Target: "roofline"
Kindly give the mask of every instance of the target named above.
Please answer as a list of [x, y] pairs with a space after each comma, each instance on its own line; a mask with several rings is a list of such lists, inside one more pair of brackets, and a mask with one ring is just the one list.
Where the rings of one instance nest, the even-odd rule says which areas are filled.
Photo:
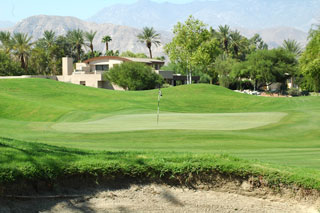
[[110, 59], [116, 60], [127, 61], [132, 61], [130, 60], [122, 57], [116, 56], [98, 56], [100, 57], [96, 57], [88, 59], [82, 62], [85, 63], [89, 64], [90, 62], [100, 60], [107, 59], [111, 60]]
[[[135, 62], [133, 57], [131, 61], [131, 59], [127, 57], [111, 56], [98, 56], [100, 57], [96, 57], [88, 59], [82, 62], [83, 63], [89, 64], [90, 62], [100, 60], [106, 59], [110, 60], [111, 59], [116, 60], [120, 60], [124, 62]], [[152, 61], [154, 59], [147, 58], [145, 59], [151, 60], [148, 62], [140, 62], [143, 63], [147, 63], [149, 64], [154, 63], [159, 64], [163, 64], [166, 62], [159, 60]], [[144, 59], [144, 58], [140, 58], [143, 59]]]

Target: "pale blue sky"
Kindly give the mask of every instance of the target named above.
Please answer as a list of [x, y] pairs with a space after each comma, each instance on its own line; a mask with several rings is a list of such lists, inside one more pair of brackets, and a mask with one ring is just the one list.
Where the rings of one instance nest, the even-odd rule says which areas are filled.
[[[46, 15], [72, 16], [74, 16], [82, 19], [86, 19], [90, 17], [103, 8], [109, 5], [121, 3], [128, 4], [136, 2], [138, 0], [73, 0], [0, 0], [0, 21], [9, 21], [16, 22], [21, 20], [30, 16], [43, 14]], [[190, 2], [193, 0], [152, 0], [158, 2], [162, 2], [183, 3]]]

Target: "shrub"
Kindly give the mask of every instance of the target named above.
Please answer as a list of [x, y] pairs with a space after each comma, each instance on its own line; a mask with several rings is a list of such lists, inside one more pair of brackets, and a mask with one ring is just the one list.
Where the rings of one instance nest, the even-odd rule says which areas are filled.
[[163, 84], [163, 78], [159, 75], [153, 71], [151, 67], [141, 63], [133, 62], [126, 62], [119, 65], [113, 67], [110, 71], [105, 74], [105, 78], [111, 82], [116, 84], [122, 87], [127, 90], [142, 90], [153, 89]]
[[166, 83], [162, 85], [162, 88], [168, 88], [173, 86], [167, 83]]
[[20, 64], [12, 60], [9, 55], [1, 51], [0, 52], [0, 76], [8, 76], [21, 75], [26, 74], [24, 70], [21, 68]]
[[300, 89], [294, 88], [290, 88], [288, 91], [288, 93], [289, 95], [294, 97], [295, 96], [301, 96], [302, 95], [300, 91], [298, 90]]

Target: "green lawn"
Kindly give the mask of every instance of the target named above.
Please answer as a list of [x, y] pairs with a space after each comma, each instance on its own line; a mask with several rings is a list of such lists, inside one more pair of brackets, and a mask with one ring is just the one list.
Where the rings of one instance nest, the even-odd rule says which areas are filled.
[[13, 138], [18, 140], [41, 143], [68, 148], [75, 148], [85, 151], [119, 151], [162, 152], [214, 154], [227, 153], [247, 159], [256, 159], [264, 162], [303, 168], [320, 169], [320, 97], [279, 98], [259, 97], [236, 93], [220, 87], [209, 85], [192, 85], [163, 89], [163, 96], [161, 100], [160, 124], [156, 125], [157, 96], [158, 90], [130, 92], [114, 91], [86, 87], [41, 79], [15, 79], [13, 80], [0, 80], [0, 137]]

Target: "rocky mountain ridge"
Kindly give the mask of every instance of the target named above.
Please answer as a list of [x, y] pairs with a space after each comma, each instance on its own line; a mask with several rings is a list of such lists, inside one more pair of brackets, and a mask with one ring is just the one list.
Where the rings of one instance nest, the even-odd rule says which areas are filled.
[[319, 22], [320, 18], [319, 12], [320, 8], [320, 0], [213, 0], [195, 1], [183, 4], [178, 4], [166, 2], [159, 3], [149, 0], [139, 0], [135, 3], [131, 4], [117, 4], [106, 7], [87, 20], [98, 23], [111, 23], [139, 28], [146, 26], [152, 26], [164, 30], [171, 30], [174, 25], [179, 21], [184, 21], [190, 14], [215, 28], [221, 24], [227, 24], [235, 28], [237, 27], [251, 29], [273, 28], [283, 26], [294, 28], [307, 32], [313, 23]]
[[[65, 35], [68, 30], [79, 29], [86, 31], [91, 31], [89, 30], [97, 31], [96, 37], [94, 41], [94, 45], [95, 49], [105, 52], [105, 45], [101, 42], [103, 35], [109, 35], [113, 38], [109, 45], [110, 49], [123, 52], [128, 50], [134, 52], [142, 52], [148, 55], [148, 51], [144, 44], [139, 43], [136, 36], [141, 32], [141, 29], [131, 27], [112, 24], [108, 23], [100, 24], [84, 21], [74, 17], [62, 16], [52, 16], [41, 15], [37, 16], [33, 16], [23, 20], [18, 23], [13, 27], [7, 29], [12, 32], [20, 32], [27, 33], [32, 36], [33, 40], [41, 38], [45, 30], [53, 30], [58, 35]], [[283, 27], [277, 27], [279, 28], [274, 28], [258, 30], [250, 30], [243, 28], [238, 28], [244, 36], [250, 37], [254, 35], [254, 33], [259, 33], [262, 37], [269, 45], [271, 48], [281, 45], [284, 39], [295, 39], [303, 45], [305, 45], [307, 40], [307, 33], [293, 28]], [[152, 46], [154, 56], [164, 56], [163, 45], [171, 41], [173, 34], [167, 31], [162, 31], [155, 28], [161, 35], [161, 41], [162, 45], [158, 47]]]

